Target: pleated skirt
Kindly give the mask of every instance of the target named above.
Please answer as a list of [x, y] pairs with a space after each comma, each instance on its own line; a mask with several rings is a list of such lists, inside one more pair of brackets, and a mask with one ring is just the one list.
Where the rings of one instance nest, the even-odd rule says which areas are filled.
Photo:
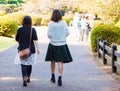
[[59, 46], [55, 46], [49, 43], [46, 55], [45, 60], [46, 61], [52, 61], [59, 62], [68, 63], [73, 61], [73, 60], [68, 47], [66, 43], [66, 45]]

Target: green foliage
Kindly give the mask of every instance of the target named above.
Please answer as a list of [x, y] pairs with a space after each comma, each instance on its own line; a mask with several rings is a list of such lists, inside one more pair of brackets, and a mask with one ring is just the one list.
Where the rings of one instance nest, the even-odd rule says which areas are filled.
[[6, 12], [6, 13], [10, 13], [19, 11], [21, 8], [22, 4], [20, 4], [25, 2], [22, 0], [0, 0], [1, 7], [3, 7]]
[[[22, 25], [23, 18], [27, 15], [26, 14], [18, 12], [14, 13], [13, 13], [5, 15], [5, 17], [9, 17], [10, 18], [16, 22], [17, 22], [18, 25]], [[41, 22], [42, 18], [38, 15], [36, 14], [32, 15], [34, 14], [30, 14], [30, 15], [32, 19], [32, 24], [35, 25], [41, 25]]]
[[[32, 19], [32, 24], [36, 26], [37, 24], [37, 26], [40, 25], [47, 26], [49, 21], [50, 21], [50, 15], [47, 15], [41, 16], [37, 14], [32, 15], [34, 14], [30, 14], [30, 15]], [[13, 13], [5, 15], [5, 16], [10, 18], [16, 22], [17, 22], [18, 25], [22, 25], [22, 21], [25, 16], [26, 16], [26, 14], [18, 12], [14, 13]], [[65, 20], [69, 26], [70, 21], [72, 20], [73, 16], [65, 15], [66, 16], [62, 17], [64, 21]]]
[[10, 36], [15, 35], [18, 27], [17, 23], [9, 18], [4, 17], [0, 17], [0, 35], [5, 36], [7, 36], [12, 37]]
[[94, 20], [92, 23], [93, 28], [94, 28], [99, 25], [105, 23], [101, 20]]
[[5, 11], [0, 11], [0, 16], [3, 16], [7, 13]]
[[7, 4], [5, 7], [7, 13], [10, 13], [15, 12], [18, 6], [14, 4]]
[[79, 7], [74, 7], [73, 12], [73, 13], [77, 12], [81, 12]]
[[74, 17], [63, 16], [62, 19], [66, 21], [66, 22], [68, 26], [70, 22], [73, 18]]
[[0, 4], [6, 4], [8, 2], [5, 0], [0, 0]]
[[[47, 26], [49, 21], [50, 21], [50, 16], [43, 16], [41, 21], [41, 25], [43, 25]], [[73, 16], [70, 16], [66, 15], [62, 17], [63, 21], [64, 19], [69, 26], [70, 21], [73, 19]]]
[[31, 15], [32, 20], [32, 24], [36, 26], [41, 25], [41, 22], [42, 18], [40, 16], [36, 15]]
[[16, 0], [8, 0], [8, 3], [11, 4], [17, 4], [18, 1]]
[[119, 21], [114, 25], [120, 28], [120, 21]]
[[10, 4], [14, 4], [21, 3], [25, 0], [0, 0], [0, 3], [3, 4], [9, 3]]
[[[58, 7], [62, 8], [63, 12], [62, 13], [63, 15], [67, 13], [70, 11], [75, 12], [82, 12], [86, 13], [97, 14], [101, 20], [102, 19], [104, 22], [105, 23], [109, 24], [112, 23], [116, 23], [120, 18], [120, 11], [119, 13], [120, 7], [120, 0], [44, 0], [44, 3], [43, 0], [0, 0], [0, 2], [4, 2], [6, 5], [6, 2], [11, 1], [11, 2], [15, 1], [19, 2], [19, 4], [17, 4], [19, 7], [17, 7], [17, 10], [19, 9], [18, 8], [20, 8], [20, 9], [19, 10], [25, 11], [26, 13], [30, 13], [32, 12], [37, 13], [41, 12], [40, 13], [51, 11], [49, 12], [53, 11], [56, 2], [58, 5]], [[11, 9], [13, 9], [13, 11], [16, 11], [16, 7], [11, 6]], [[21, 2], [25, 2], [24, 4], [20, 4], [20, 1]], [[20, 7], [22, 6], [22, 7], [21, 9]], [[32, 3], [32, 8], [31, 6]], [[65, 10], [65, 13], [64, 12]]]
[[11, 4], [23, 3], [24, 0], [8, 0], [8, 3]]
[[43, 16], [41, 22], [42, 27], [43, 26], [47, 26], [49, 21], [50, 21], [50, 16]]
[[117, 27], [113, 25], [108, 25], [100, 24], [100, 25], [94, 28], [91, 33], [91, 42], [92, 52], [97, 52], [97, 38], [100, 37], [103, 39], [101, 40], [107, 40], [107, 43], [109, 46], [113, 43], [119, 43], [120, 41], [119, 42], [120, 36], [120, 28]]
[[103, 19], [105, 23], [114, 23], [118, 22], [118, 21], [120, 18], [120, 12], [119, 14], [120, 6], [120, 0], [106, 0], [108, 1], [101, 0], [103, 1], [99, 1], [98, 5], [96, 6], [99, 7], [99, 10], [95, 9], [97, 10], [97, 14]]
[[17, 22], [18, 25], [22, 25], [22, 21], [26, 14], [22, 13], [18, 13], [20, 12], [16, 13], [13, 13], [5, 15], [5, 16], [10, 18], [16, 22]]

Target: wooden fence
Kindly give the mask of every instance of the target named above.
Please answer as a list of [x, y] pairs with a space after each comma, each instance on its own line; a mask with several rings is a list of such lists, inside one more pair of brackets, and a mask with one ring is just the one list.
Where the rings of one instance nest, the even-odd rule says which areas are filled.
[[103, 64], [105, 64], [106, 65], [108, 61], [110, 62], [112, 67], [112, 71], [113, 73], [117, 73], [117, 69], [120, 68], [120, 62], [117, 61], [118, 58], [120, 58], [120, 52], [117, 51], [117, 46], [116, 45], [112, 45], [112, 47], [107, 46], [107, 40], [103, 40], [103, 42], [99, 36], [97, 46], [98, 57], [103, 59]]

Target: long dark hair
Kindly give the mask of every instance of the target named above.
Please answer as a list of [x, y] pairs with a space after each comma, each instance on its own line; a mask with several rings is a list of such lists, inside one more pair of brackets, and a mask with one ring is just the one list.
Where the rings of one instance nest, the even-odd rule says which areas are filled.
[[57, 21], [62, 20], [61, 12], [57, 9], [55, 9], [52, 14], [51, 20], [55, 22], [59, 22]]
[[32, 21], [31, 17], [27, 15], [28, 16], [25, 16], [22, 22], [22, 25], [25, 26], [31, 27], [32, 25]]

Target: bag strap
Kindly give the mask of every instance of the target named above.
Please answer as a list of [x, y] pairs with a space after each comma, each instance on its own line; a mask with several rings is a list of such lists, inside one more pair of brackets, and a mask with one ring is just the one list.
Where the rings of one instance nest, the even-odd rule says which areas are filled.
[[30, 47], [32, 36], [32, 28], [31, 26], [30, 35], [29, 45], [29, 49]]

